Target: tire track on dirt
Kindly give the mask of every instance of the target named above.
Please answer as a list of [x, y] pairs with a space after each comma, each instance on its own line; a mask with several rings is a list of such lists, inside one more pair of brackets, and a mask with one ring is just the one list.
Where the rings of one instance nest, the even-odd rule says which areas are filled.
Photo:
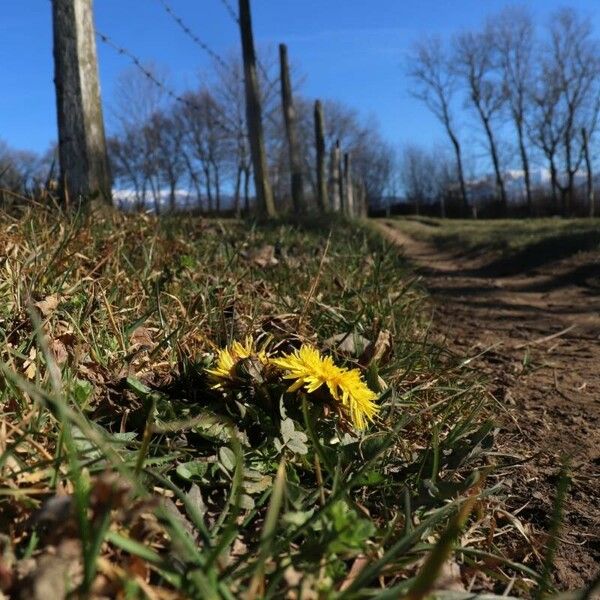
[[501, 429], [499, 440], [500, 452], [520, 458], [518, 466], [505, 465], [500, 468], [511, 488], [510, 506], [528, 526], [531, 536], [542, 544], [550, 513], [562, 456], [570, 456], [572, 481], [556, 564], [556, 584], [562, 589], [578, 589], [593, 579], [600, 563], [600, 290], [596, 287], [600, 269], [598, 253], [583, 253], [544, 265], [536, 270], [500, 277], [490, 274], [490, 255], [470, 256], [464, 253], [441, 250], [431, 243], [408, 236], [391, 222], [379, 221], [375, 225], [385, 237], [400, 247], [422, 276], [433, 300], [435, 326], [454, 351], [467, 357], [487, 351], [473, 363], [486, 373], [491, 394], [510, 412], [511, 418], [499, 416]]

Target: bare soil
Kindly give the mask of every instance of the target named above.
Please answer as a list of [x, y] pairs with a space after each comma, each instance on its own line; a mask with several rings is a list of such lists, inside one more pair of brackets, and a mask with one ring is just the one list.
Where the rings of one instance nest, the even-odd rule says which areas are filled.
[[[459, 249], [439, 249], [433, 243], [407, 236], [391, 222], [379, 221], [377, 226], [387, 238], [400, 246], [422, 276], [433, 300], [434, 324], [453, 350], [464, 356], [478, 356], [473, 364], [486, 373], [490, 391], [498, 401], [500, 433], [498, 437], [499, 449], [506, 456], [500, 469], [512, 492], [507, 503], [525, 525], [531, 537], [540, 541], [540, 553], [549, 523], [561, 462], [565, 456], [569, 457], [571, 482], [555, 565], [555, 584], [562, 590], [574, 590], [587, 584], [596, 576], [600, 563], [600, 252], [581, 252], [560, 260], [543, 259], [515, 264], [491, 253], [467, 255]], [[525, 267], [532, 262], [537, 265], [535, 269]]]

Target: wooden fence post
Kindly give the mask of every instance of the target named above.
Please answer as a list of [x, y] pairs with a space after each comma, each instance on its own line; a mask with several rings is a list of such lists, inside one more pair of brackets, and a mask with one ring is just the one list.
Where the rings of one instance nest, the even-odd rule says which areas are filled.
[[[356, 186], [356, 192], [355, 203], [358, 208], [357, 212], [360, 217], [367, 218], [368, 216], [368, 206], [366, 190], [365, 184], [362, 180], [358, 180]], [[385, 215], [389, 217], [389, 214]]]
[[256, 57], [253, 38], [250, 5], [249, 0], [239, 0], [239, 20], [244, 68], [247, 122], [253, 168], [258, 209], [259, 213], [271, 217], [276, 216], [276, 212], [271, 188], [268, 177], [268, 170], [262, 122], [262, 113], [256, 63]]
[[349, 153], [344, 153], [344, 167], [343, 173], [344, 183], [343, 187], [344, 191], [344, 199], [343, 203], [345, 215], [351, 218], [355, 217], [354, 194], [351, 167], [351, 159]]
[[305, 210], [302, 169], [303, 169], [301, 154], [299, 146], [296, 125], [296, 112], [293, 101], [292, 91], [287, 52], [287, 46], [281, 43], [279, 47], [281, 92], [283, 112], [288, 143], [291, 178], [291, 192], [294, 211], [297, 215]]
[[333, 212], [340, 212], [341, 208], [341, 195], [342, 191], [341, 186], [341, 161], [339, 140], [337, 140], [331, 151], [330, 162], [330, 178], [331, 200], [331, 208]]
[[108, 202], [112, 199], [98, 75], [92, 0], [52, 0], [55, 78], [61, 183], [65, 187], [64, 191], [81, 201], [98, 195]]
[[315, 138], [316, 150], [316, 166], [317, 188], [317, 199], [319, 208], [321, 212], [326, 212], [329, 208], [325, 168], [325, 152], [324, 129], [324, 117], [322, 103], [316, 99], [314, 109]]

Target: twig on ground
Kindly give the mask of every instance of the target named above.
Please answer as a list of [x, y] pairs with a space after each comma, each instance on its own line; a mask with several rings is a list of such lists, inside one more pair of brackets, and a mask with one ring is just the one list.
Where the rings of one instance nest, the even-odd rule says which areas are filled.
[[577, 326], [574, 324], [556, 333], [523, 343], [514, 347], [518, 350], [531, 345], [537, 345], [542, 343], [559, 337], [564, 335], [575, 328]]

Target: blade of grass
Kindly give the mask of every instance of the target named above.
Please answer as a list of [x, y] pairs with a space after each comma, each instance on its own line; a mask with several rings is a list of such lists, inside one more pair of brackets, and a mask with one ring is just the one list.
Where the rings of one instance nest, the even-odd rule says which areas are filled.
[[270, 501], [261, 535], [261, 540], [258, 559], [254, 571], [246, 596], [246, 600], [254, 600], [264, 593], [264, 569], [265, 563], [270, 554], [272, 546], [272, 542], [276, 534], [276, 527], [283, 502], [285, 490], [286, 478], [286, 464], [283, 457], [279, 465], [274, 483]]
[[563, 517], [563, 511], [569, 485], [569, 481], [568, 472], [569, 468], [567, 459], [563, 459], [563, 463], [560, 471], [548, 537], [542, 571], [535, 597], [536, 600], [541, 600], [546, 597], [551, 589], [551, 575], [554, 563], [554, 557], [558, 544], [558, 539]]

